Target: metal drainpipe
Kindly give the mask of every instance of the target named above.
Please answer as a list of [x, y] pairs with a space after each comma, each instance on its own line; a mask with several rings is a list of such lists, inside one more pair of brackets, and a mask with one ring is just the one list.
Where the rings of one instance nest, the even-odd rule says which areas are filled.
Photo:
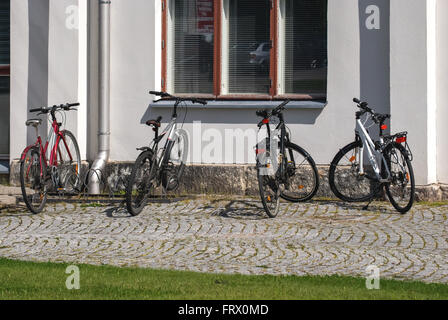
[[96, 195], [101, 194], [100, 182], [110, 154], [110, 11], [111, 1], [99, 0], [100, 7], [99, 22], [99, 39], [100, 43], [99, 54], [99, 111], [98, 115], [99, 119], [98, 146], [98, 155], [91, 168], [88, 187], [89, 194]]

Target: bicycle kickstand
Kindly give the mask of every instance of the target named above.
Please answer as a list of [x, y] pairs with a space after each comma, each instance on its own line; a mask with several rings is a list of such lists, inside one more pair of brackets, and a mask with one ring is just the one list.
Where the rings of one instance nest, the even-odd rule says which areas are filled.
[[372, 197], [369, 201], [367, 205], [362, 208], [363, 211], [368, 211], [368, 209], [371, 203], [373, 202], [374, 198]]
[[380, 186], [376, 188], [375, 192], [374, 192], [372, 197], [369, 201], [367, 205], [362, 208], [363, 211], [368, 211], [368, 209], [370, 205], [374, 200], [375, 198], [378, 194], [382, 188], [382, 187], [381, 183]]

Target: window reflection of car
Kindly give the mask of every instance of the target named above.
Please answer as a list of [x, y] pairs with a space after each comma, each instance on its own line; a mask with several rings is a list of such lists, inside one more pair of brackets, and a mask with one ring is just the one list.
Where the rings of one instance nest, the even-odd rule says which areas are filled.
[[250, 63], [264, 67], [268, 66], [269, 65], [270, 57], [270, 43], [266, 42], [262, 43], [261, 43], [255, 51], [250, 52]]
[[240, 43], [234, 45], [229, 48], [229, 56], [231, 60], [235, 63], [242, 64], [247, 64], [249, 60], [248, 57], [248, 52], [249, 52], [256, 49], [258, 45], [257, 43], [253, 43], [245, 44]]

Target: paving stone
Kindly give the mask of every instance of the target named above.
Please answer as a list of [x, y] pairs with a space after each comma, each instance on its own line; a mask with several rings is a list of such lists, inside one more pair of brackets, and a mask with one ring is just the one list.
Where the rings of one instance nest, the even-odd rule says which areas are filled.
[[448, 283], [448, 206], [432, 207], [417, 205], [406, 215], [400, 215], [387, 203], [378, 202], [371, 205], [370, 211], [362, 211], [362, 204], [345, 204], [341, 202], [318, 201], [301, 204], [282, 203], [281, 212], [275, 219], [268, 219], [258, 199], [241, 197], [231, 201], [224, 198], [202, 198], [186, 201], [148, 205], [139, 217], [130, 217], [122, 206], [82, 207], [78, 204], [49, 204], [41, 215], [30, 215], [21, 207], [0, 214], [0, 256], [19, 260], [82, 263], [98, 265], [133, 266], [162, 269], [186, 270], [203, 272], [253, 274], [335, 275], [367, 276], [366, 267], [373, 264], [379, 267], [383, 278], [390, 278]]
[[0, 207], [3, 206], [13, 206], [17, 204], [17, 200], [15, 196], [0, 195]]

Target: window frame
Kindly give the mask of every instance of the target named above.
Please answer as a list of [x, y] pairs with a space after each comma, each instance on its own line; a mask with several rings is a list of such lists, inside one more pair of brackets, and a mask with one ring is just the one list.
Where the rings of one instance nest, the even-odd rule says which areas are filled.
[[[270, 6], [270, 40], [271, 44], [270, 61], [270, 68], [269, 75], [271, 83], [269, 94], [221, 94], [222, 76], [222, 34], [223, 30], [222, 26], [223, 16], [223, 0], [213, 0], [214, 14], [214, 50], [213, 73], [213, 94], [177, 94], [178, 96], [189, 97], [193, 97], [217, 100], [280, 100], [289, 99], [303, 101], [315, 100], [320, 101], [327, 99], [328, 89], [326, 93], [314, 94], [278, 94], [279, 43], [279, 35], [280, 29], [279, 25], [280, 9], [280, 0], [269, 0]], [[161, 0], [162, 4], [162, 64], [161, 85], [162, 91], [167, 91], [168, 59], [168, 16], [169, 12], [168, 7], [169, 0]], [[328, 87], [328, 72], [327, 74], [327, 89]]]

